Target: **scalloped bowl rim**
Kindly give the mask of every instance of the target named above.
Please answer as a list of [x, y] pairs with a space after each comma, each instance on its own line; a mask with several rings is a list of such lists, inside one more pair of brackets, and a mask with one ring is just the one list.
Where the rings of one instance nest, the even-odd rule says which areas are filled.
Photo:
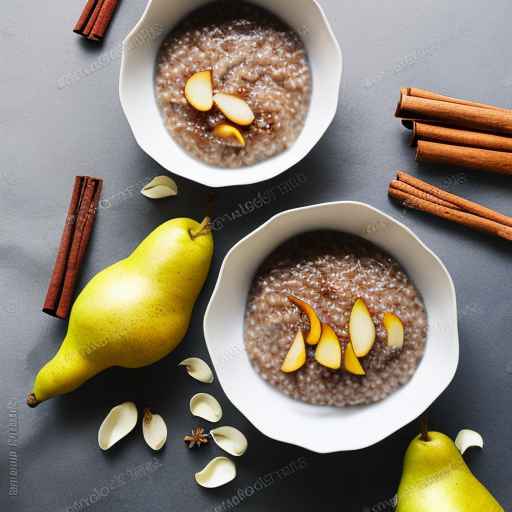
[[[356, 450], [362, 449], [373, 445], [388, 437], [421, 415], [443, 393], [453, 380], [458, 366], [459, 358], [459, 343], [457, 319], [456, 293], [453, 281], [447, 269], [441, 260], [411, 229], [391, 216], [374, 207], [360, 201], [333, 201], [286, 210], [275, 215], [236, 243], [227, 253], [222, 263], [216, 283], [204, 316], [203, 327], [206, 344], [213, 364], [223, 391], [234, 406], [259, 430], [268, 437], [277, 441], [283, 442], [302, 447], [317, 453], [330, 453], [339, 451]], [[435, 389], [423, 403], [405, 413], [397, 420], [394, 416], [389, 428], [366, 439], [355, 442], [347, 442], [342, 445], [329, 448], [317, 444], [313, 433], [307, 438], [301, 439], [290, 437], [285, 426], [280, 430], [263, 425], [259, 418], [250, 412], [232, 396], [231, 384], [216, 363], [217, 355], [215, 351], [215, 342], [209, 332], [209, 326], [213, 310], [219, 297], [225, 279], [226, 269], [230, 261], [236, 253], [245, 243], [266, 231], [275, 223], [285, 218], [301, 212], [322, 208], [337, 207], [342, 205], [362, 207], [369, 210], [379, 217], [390, 223], [412, 239], [426, 255], [432, 258], [444, 275], [448, 289], [451, 306], [453, 345], [454, 352], [449, 372], [442, 383], [438, 382], [434, 383]], [[353, 411], [385, 403], [387, 399], [368, 406], [358, 406], [347, 408], [337, 408], [325, 406], [316, 406], [300, 403], [305, 407], [336, 410], [350, 409]], [[282, 394], [279, 390], [271, 388], [273, 392], [285, 397], [291, 403], [297, 401]], [[391, 396], [411, 383], [412, 379], [403, 386]], [[262, 379], [251, 366], [251, 370], [255, 373], [258, 379]], [[324, 227], [329, 230], [329, 225]], [[265, 415], [264, 411], [259, 415]]]
[[[147, 130], [143, 125], [145, 121], [141, 121], [140, 109], [134, 106], [126, 90], [130, 80], [128, 71], [132, 65], [128, 57], [131, 40], [139, 34], [152, 10], [157, 8], [160, 1], [163, 5], [167, 0], [149, 0], [141, 16], [122, 43], [122, 50], [119, 83], [119, 95], [122, 109], [135, 139], [140, 148], [160, 165], [170, 172], [210, 187], [221, 187], [247, 185], [265, 181], [276, 177], [300, 162], [315, 147], [334, 119], [337, 111], [343, 66], [343, 55], [336, 37], [322, 7], [317, 0], [302, 0], [312, 5], [317, 12], [322, 26], [322, 31], [328, 38], [332, 46], [328, 51], [335, 52], [329, 68], [329, 76], [334, 77], [333, 82], [337, 85], [329, 87], [327, 95], [323, 92], [321, 96], [327, 96], [328, 101], [315, 120], [319, 129], [313, 132], [309, 131], [307, 137], [305, 131], [315, 113], [311, 105], [302, 131], [297, 140], [287, 149], [279, 154], [250, 166], [232, 169], [211, 166], [190, 156], [172, 140], [171, 135], [165, 134], [171, 139], [170, 144], [174, 145], [174, 155], [184, 167], [170, 165], [170, 151], [144, 139]], [[161, 38], [155, 38], [160, 42], [173, 26], [166, 26]], [[258, 4], [269, 0], [247, 0]], [[209, 172], [202, 175], [196, 174], [197, 170]], [[286, 0], [272, 0], [276, 3], [286, 3]], [[203, 3], [216, 0], [197, 0]], [[311, 70], [315, 82], [316, 71]], [[163, 121], [159, 119], [160, 124], [159, 131], [163, 126]], [[176, 23], [181, 20], [179, 16]]]

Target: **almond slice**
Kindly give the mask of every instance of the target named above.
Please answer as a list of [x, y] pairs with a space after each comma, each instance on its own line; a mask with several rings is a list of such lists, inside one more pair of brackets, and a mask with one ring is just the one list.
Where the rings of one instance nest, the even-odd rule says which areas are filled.
[[314, 309], [310, 305], [303, 301], [293, 296], [288, 296], [288, 300], [298, 307], [308, 318], [310, 325], [310, 330], [306, 337], [306, 342], [310, 345], [315, 345], [319, 342], [322, 330], [322, 326], [320, 321]]
[[387, 332], [387, 346], [394, 348], [402, 348], [404, 343], [404, 327], [402, 322], [398, 316], [393, 313], [385, 312], [383, 318], [383, 323], [385, 328]]
[[376, 332], [374, 324], [366, 305], [362, 299], [357, 299], [352, 309], [349, 322], [349, 327], [350, 343], [351, 341], [356, 357], [363, 357], [367, 355], [371, 349], [375, 341]]
[[185, 86], [185, 91], [184, 89], [185, 96], [190, 105], [196, 109], [203, 112], [209, 111], [213, 106], [213, 95], [212, 74], [210, 70], [194, 73], [188, 80]]
[[231, 125], [224, 123], [215, 126], [213, 130], [213, 134], [217, 137], [224, 139], [230, 139], [236, 141], [240, 146], [244, 147], [246, 143], [244, 138], [241, 132], [235, 127]]
[[158, 451], [163, 447], [167, 439], [167, 430], [166, 423], [160, 415], [151, 413], [151, 412], [147, 407], [144, 411], [142, 425], [143, 437], [146, 442], [153, 450]]
[[345, 346], [344, 363], [345, 369], [350, 373], [357, 375], [365, 375], [366, 373], [355, 353], [352, 345], [350, 342]]
[[472, 430], [464, 429], [457, 434], [455, 441], [456, 448], [457, 447], [462, 455], [468, 448], [475, 447], [483, 448], [484, 442], [482, 436], [477, 432]]
[[231, 121], [239, 125], [244, 126], [250, 125], [254, 120], [254, 115], [248, 104], [242, 99], [233, 95], [222, 93], [218, 93], [213, 97], [213, 101], [222, 113]]
[[107, 450], [131, 432], [136, 426], [138, 415], [137, 408], [133, 402], [125, 402], [111, 409], [109, 413], [103, 421], [99, 429], [98, 436], [98, 441], [99, 447], [103, 450]]
[[338, 337], [332, 328], [328, 324], [323, 324], [321, 336], [315, 352], [315, 360], [322, 365], [328, 368], [336, 370], [341, 367], [341, 346]]
[[281, 367], [281, 371], [288, 373], [294, 372], [300, 368], [305, 364], [306, 360], [306, 349], [302, 331], [299, 329], [285, 358]]
[[222, 456], [213, 459], [200, 471], [195, 474], [195, 481], [201, 486], [207, 488], [215, 488], [226, 484], [233, 480], [236, 476], [236, 468], [234, 463], [229, 458]]

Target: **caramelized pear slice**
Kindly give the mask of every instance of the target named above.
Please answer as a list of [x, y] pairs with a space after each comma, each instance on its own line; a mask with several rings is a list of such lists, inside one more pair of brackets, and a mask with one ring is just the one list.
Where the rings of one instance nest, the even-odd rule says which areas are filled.
[[210, 70], [195, 72], [188, 80], [186, 83], [184, 92], [187, 100], [191, 106], [200, 111], [205, 112], [210, 110], [213, 106], [213, 95], [212, 74]]
[[345, 369], [350, 373], [357, 375], [365, 375], [366, 373], [355, 353], [352, 345], [350, 342], [345, 346], [344, 363]]
[[402, 322], [398, 316], [393, 313], [385, 312], [383, 318], [383, 323], [385, 328], [387, 332], [387, 343], [389, 347], [398, 348], [402, 348], [404, 343], [404, 327]]
[[225, 116], [231, 121], [239, 125], [244, 126], [250, 125], [254, 120], [254, 115], [250, 107], [243, 99], [233, 95], [222, 93], [218, 93], [213, 98], [214, 103]]
[[281, 367], [281, 371], [288, 373], [294, 372], [300, 368], [305, 364], [306, 360], [306, 348], [303, 335], [301, 330], [299, 329], [285, 358]]
[[341, 346], [338, 337], [332, 328], [327, 324], [323, 324], [322, 329], [321, 337], [315, 351], [315, 360], [322, 365], [328, 368], [335, 370], [341, 368]]
[[320, 321], [314, 309], [310, 305], [303, 301], [293, 296], [288, 296], [288, 300], [297, 306], [308, 318], [310, 325], [310, 330], [306, 337], [306, 343], [310, 345], [315, 345], [319, 342], [322, 330], [322, 326]]
[[357, 299], [352, 309], [349, 322], [349, 329], [350, 341], [357, 357], [362, 357], [367, 355], [374, 344], [376, 335], [375, 326], [365, 303], [362, 299]]
[[215, 126], [213, 130], [213, 134], [217, 137], [224, 139], [230, 139], [238, 142], [239, 145], [243, 147], [246, 145], [245, 140], [241, 132], [235, 127], [231, 125], [224, 123]]

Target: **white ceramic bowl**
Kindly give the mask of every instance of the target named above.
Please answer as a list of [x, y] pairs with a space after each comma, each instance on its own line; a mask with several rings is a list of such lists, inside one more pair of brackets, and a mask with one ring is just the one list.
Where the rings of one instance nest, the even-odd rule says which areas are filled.
[[327, 129], [336, 114], [342, 68], [342, 55], [335, 37], [321, 8], [315, 0], [251, 0], [256, 4], [268, 9], [285, 21], [300, 34], [305, 44], [312, 70], [313, 88], [310, 108], [302, 133], [292, 146], [281, 154], [252, 166], [235, 169], [225, 169], [209, 166], [190, 156], [176, 144], [164, 126], [155, 98], [154, 87], [155, 60], [162, 41], [170, 30], [191, 11], [207, 2], [207, 0], [149, 0], [144, 14], [123, 43], [123, 47], [119, 87], [121, 103], [136, 140], [142, 149], [166, 169], [176, 174], [212, 187], [251, 184], [269, 179], [287, 170], [307, 155]]
[[[335, 202], [291, 210], [278, 214], [235, 245], [225, 257], [216, 286], [204, 317], [204, 333], [209, 352], [220, 382], [228, 398], [261, 432], [274, 439], [294, 444], [321, 453], [360, 449], [371, 445], [390, 435], [423, 413], [451, 382], [457, 368], [459, 352], [455, 290], [450, 275], [438, 257], [421, 242], [413, 232], [393, 218], [366, 204], [355, 202]], [[383, 401], [371, 405], [341, 408], [309, 405], [290, 398], [268, 384], [254, 370], [244, 349], [243, 334], [243, 320], [248, 290], [257, 268], [269, 253], [287, 239], [302, 232], [316, 229], [333, 229], [361, 236], [379, 246], [399, 260], [423, 296], [428, 316], [428, 334], [425, 354], [416, 372], [410, 381]]]

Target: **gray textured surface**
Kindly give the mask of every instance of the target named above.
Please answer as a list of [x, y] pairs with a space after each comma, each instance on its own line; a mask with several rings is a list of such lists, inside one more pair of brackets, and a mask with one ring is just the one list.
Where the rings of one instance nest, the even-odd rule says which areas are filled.
[[[365, 451], [321, 456], [263, 438], [231, 407], [216, 384], [212, 391], [223, 399], [226, 423], [238, 426], [248, 434], [251, 448], [240, 461], [237, 482], [216, 491], [201, 490], [191, 475], [217, 451], [211, 447], [195, 453], [185, 450], [180, 437], [197, 423], [186, 414], [188, 397], [200, 388], [174, 367], [185, 354], [205, 354], [201, 320], [223, 256], [229, 247], [276, 212], [297, 206], [339, 199], [363, 200], [404, 221], [443, 259], [453, 277], [458, 292], [461, 351], [460, 367], [453, 383], [431, 409], [431, 426], [452, 435], [465, 426], [483, 433], [486, 449], [469, 453], [467, 459], [474, 471], [493, 491], [507, 509], [512, 506], [512, 449], [511, 442], [512, 378], [510, 245], [395, 206], [388, 201], [385, 190], [394, 170], [401, 168], [504, 212], [511, 213], [512, 181], [462, 170], [417, 165], [393, 112], [400, 86], [412, 85], [509, 106], [512, 86], [510, 28], [512, 6], [508, 0], [481, 1], [401, 0], [322, 0], [344, 52], [345, 64], [340, 106], [336, 121], [312, 153], [287, 174], [256, 186], [219, 191], [216, 215], [236, 211], [240, 203], [303, 172], [308, 182], [289, 193], [278, 192], [274, 203], [226, 224], [216, 235], [216, 256], [209, 281], [196, 308], [191, 329], [179, 351], [148, 369], [107, 371], [71, 395], [30, 410], [23, 403], [37, 369], [55, 352], [65, 331], [65, 323], [41, 314], [40, 310], [56, 250], [74, 175], [90, 173], [105, 177], [104, 199], [81, 281], [82, 285], [101, 268], [125, 256], [152, 228], [171, 216], [202, 217], [207, 189], [179, 178], [180, 197], [162, 202], [150, 202], [136, 192], [147, 178], [163, 171], [137, 147], [120, 108], [117, 92], [119, 60], [115, 49], [143, 11], [144, 0], [124, 1], [103, 46], [88, 45], [70, 32], [84, 1], [40, 2], [21, 0], [5, 3], [0, 21], [0, 138], [0, 331], [3, 337], [0, 364], [0, 510], [19, 512], [64, 510], [82, 499], [82, 508], [100, 511], [212, 510], [261, 478], [303, 457], [301, 469], [288, 476], [274, 474], [273, 482], [241, 501], [239, 508], [246, 511], [311, 510], [339, 511], [384, 510], [399, 481], [403, 452], [417, 428], [413, 424]], [[97, 429], [108, 408], [124, 400], [136, 400], [139, 406], [151, 405], [169, 420], [169, 442], [153, 467], [140, 469], [153, 458], [137, 430], [114, 450], [103, 454], [96, 446]], [[8, 497], [8, 450], [17, 457], [18, 496]], [[65, 88], [58, 79], [78, 72], [81, 77]], [[102, 70], [88, 72], [103, 55]], [[96, 501], [95, 489], [105, 494]]]

